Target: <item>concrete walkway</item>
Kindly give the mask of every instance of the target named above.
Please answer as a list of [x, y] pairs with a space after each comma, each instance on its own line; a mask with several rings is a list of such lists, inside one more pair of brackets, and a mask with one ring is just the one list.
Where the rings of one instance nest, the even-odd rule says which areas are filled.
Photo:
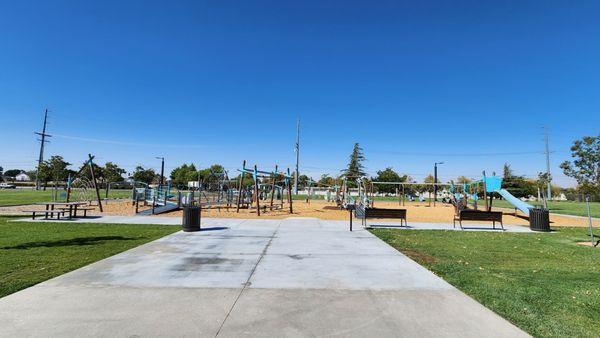
[[434, 337], [445, 336], [476, 337], [487, 336], [510, 337], [527, 335], [517, 328], [364, 230], [347, 231], [347, 222], [292, 218], [283, 220], [204, 219], [205, 232], [173, 234], [0, 299], [0, 336], [12, 337], [19, 336], [200, 336], [204, 337], [277, 336], [379, 336]]

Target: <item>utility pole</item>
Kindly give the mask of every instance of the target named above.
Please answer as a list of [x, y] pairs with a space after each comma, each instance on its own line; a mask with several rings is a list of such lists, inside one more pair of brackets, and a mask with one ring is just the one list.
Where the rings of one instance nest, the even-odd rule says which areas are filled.
[[296, 195], [298, 194], [298, 190], [299, 170], [299, 161], [300, 141], [300, 120], [298, 117], [297, 124], [297, 137], [295, 146], [296, 158], [295, 178], [294, 181], [294, 194]]
[[41, 139], [39, 139], [40, 143], [40, 147], [36, 177], [36, 190], [40, 190], [40, 178], [39, 180], [40, 172], [40, 168], [44, 159], [44, 149], [45, 143], [50, 141], [46, 141], [46, 137], [51, 137], [51, 135], [46, 134], [47, 120], [48, 113], [48, 109], [45, 109], [43, 127], [42, 132], [33, 132], [37, 135], [41, 136]]
[[550, 200], [552, 196], [551, 187], [551, 180], [550, 165], [550, 161], [549, 140], [549, 134], [547, 126], [544, 126], [545, 146], [546, 163], [547, 183], [547, 199]]

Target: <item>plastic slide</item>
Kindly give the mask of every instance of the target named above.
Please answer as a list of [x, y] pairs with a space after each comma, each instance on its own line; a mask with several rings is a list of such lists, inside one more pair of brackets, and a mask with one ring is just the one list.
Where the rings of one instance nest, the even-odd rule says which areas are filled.
[[529, 204], [522, 201], [511, 194], [506, 190], [504, 189], [500, 189], [495, 191], [500, 194], [503, 198], [513, 205], [518, 209], [528, 216], [529, 216], [529, 209], [534, 208], [533, 206]]

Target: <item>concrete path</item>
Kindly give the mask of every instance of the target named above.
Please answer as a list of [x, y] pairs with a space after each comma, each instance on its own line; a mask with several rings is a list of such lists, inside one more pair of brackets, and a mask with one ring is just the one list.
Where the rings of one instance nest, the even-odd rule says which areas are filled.
[[[482, 223], [464, 222], [463, 225], [464, 230], [461, 230], [458, 224], [454, 227], [452, 223], [440, 223], [410, 222], [407, 226], [403, 226], [398, 222], [394, 222], [374, 220], [369, 220], [369, 225], [380, 227], [398, 228], [416, 230], [445, 230], [468, 231], [489, 231], [502, 232], [499, 223], [494, 230], [491, 223]], [[181, 217], [157, 216], [151, 217], [150, 216], [103, 216], [84, 218], [79, 218], [71, 220], [47, 220], [53, 222], [68, 222], [91, 223], [133, 224], [152, 224], [181, 225]], [[504, 225], [505, 232], [535, 233], [527, 227], [516, 225]], [[208, 220], [210, 222], [239, 222], [239, 219], [206, 218], [202, 221]], [[323, 222], [338, 223], [339, 225], [349, 227], [349, 221], [320, 221]], [[354, 219], [354, 229], [361, 228], [360, 219]], [[32, 218], [18, 220], [32, 223]], [[36, 219], [35, 222], [45, 221], [42, 219]]]
[[291, 218], [283, 220], [204, 219], [205, 231], [193, 233], [176, 233], [0, 299], [0, 336], [12, 337], [19, 336], [199, 336], [203, 337], [278, 336], [349, 336], [353, 337], [378, 336], [434, 337], [445, 336], [476, 337], [487, 336], [510, 337], [527, 335], [517, 328], [364, 230], [348, 232], [346, 222]]

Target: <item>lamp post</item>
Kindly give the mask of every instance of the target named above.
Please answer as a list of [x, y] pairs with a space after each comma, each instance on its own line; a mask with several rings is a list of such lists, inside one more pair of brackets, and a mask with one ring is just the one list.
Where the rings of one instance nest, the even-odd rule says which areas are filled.
[[435, 162], [434, 165], [434, 206], [436, 205], [437, 197], [437, 166], [442, 164], [445, 162]]
[[156, 157], [156, 159], [160, 159], [161, 161], [161, 171], [159, 184], [158, 189], [161, 190], [162, 188], [164, 177], [164, 157]]

